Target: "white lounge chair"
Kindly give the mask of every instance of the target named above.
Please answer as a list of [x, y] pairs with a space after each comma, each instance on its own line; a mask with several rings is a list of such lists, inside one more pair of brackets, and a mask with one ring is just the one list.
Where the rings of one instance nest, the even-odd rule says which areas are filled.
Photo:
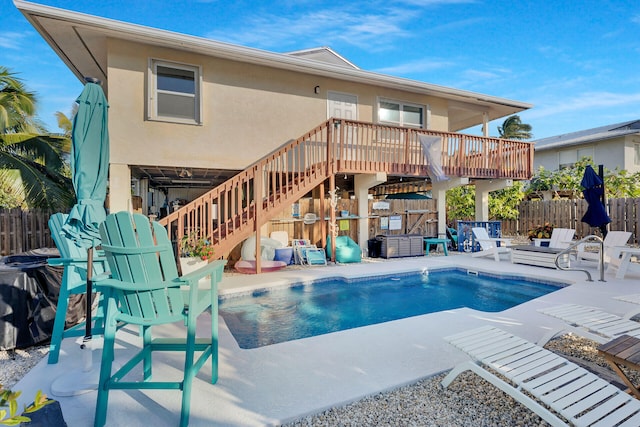
[[[620, 249], [625, 247], [627, 242], [631, 236], [632, 232], [616, 231], [609, 231], [606, 236], [603, 243], [604, 247], [604, 261], [607, 266], [611, 263], [615, 267], [619, 266], [620, 262]], [[577, 249], [576, 257], [578, 261], [596, 262], [599, 269], [599, 251], [587, 251], [586, 247], [593, 244], [588, 243], [584, 245], [580, 245]]]
[[[472, 230], [475, 240], [480, 244], [481, 251], [472, 253], [473, 258], [474, 257], [493, 256], [496, 261], [500, 261], [500, 255], [505, 254], [509, 254], [510, 250], [507, 246], [511, 245], [511, 239], [494, 238], [490, 238], [486, 229], [481, 227], [474, 227]], [[499, 246], [499, 242], [504, 244], [506, 246]]]
[[640, 323], [609, 313], [602, 311], [598, 308], [573, 304], [563, 304], [561, 305], [537, 310], [541, 313], [560, 319], [573, 326], [582, 328], [591, 333], [599, 335], [608, 339], [612, 339], [624, 334], [636, 337], [640, 337]]
[[[445, 388], [462, 372], [471, 370], [527, 407], [553, 426], [564, 426], [570, 423], [577, 426], [640, 426], [640, 402], [598, 376], [554, 353], [509, 333], [493, 327], [486, 326], [444, 338], [449, 342], [469, 355], [473, 359], [457, 366], [443, 379], [442, 384]], [[497, 376], [495, 372], [508, 379], [515, 387]], [[531, 397], [527, 396], [523, 391], [527, 392]]]

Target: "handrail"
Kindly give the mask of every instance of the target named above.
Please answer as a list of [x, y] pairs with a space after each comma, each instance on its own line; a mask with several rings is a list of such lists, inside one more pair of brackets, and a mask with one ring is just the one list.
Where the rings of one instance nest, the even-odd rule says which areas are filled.
[[429, 177], [429, 166], [418, 138], [419, 133], [441, 137], [441, 164], [445, 175], [482, 178], [529, 179], [532, 174], [533, 145], [527, 142], [385, 125], [342, 119], [330, 119], [293, 141], [290, 141], [258, 160], [230, 179], [160, 220], [167, 229], [171, 240], [179, 242], [188, 232], [211, 241], [217, 258], [223, 256], [283, 210], [331, 176], [336, 174], [385, 172], [390, 175], [424, 177]]
[[599, 281], [606, 282], [604, 279], [604, 244], [603, 239], [598, 236], [594, 235], [589, 235], [576, 242], [571, 243], [568, 247], [564, 249], [559, 253], [557, 255], [555, 259], [555, 264], [558, 269], [566, 271], [581, 271], [585, 273], [588, 277], [587, 281], [592, 282], [593, 280], [589, 271], [585, 269], [580, 269], [560, 266], [559, 260], [562, 255], [567, 254], [573, 250], [576, 247], [581, 244], [592, 242], [596, 241], [599, 245], [599, 265], [600, 277]]

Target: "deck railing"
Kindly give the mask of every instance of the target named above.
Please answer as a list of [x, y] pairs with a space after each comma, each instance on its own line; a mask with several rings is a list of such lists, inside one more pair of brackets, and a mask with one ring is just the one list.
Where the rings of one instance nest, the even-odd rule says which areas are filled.
[[251, 165], [237, 175], [159, 221], [167, 227], [170, 237], [178, 242], [187, 233], [194, 233], [211, 241], [217, 256], [223, 256], [276, 215], [332, 175], [346, 173], [362, 173], [385, 172], [391, 175], [428, 177], [429, 166], [418, 138], [419, 134], [441, 137], [441, 167], [446, 175], [475, 178], [496, 178], [529, 179], [532, 174], [533, 144], [525, 142], [381, 125], [341, 119], [330, 119], [294, 141], [289, 142]]

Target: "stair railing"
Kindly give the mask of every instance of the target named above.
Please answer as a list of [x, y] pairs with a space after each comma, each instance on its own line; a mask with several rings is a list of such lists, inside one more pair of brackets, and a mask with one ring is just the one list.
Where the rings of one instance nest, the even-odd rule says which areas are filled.
[[424, 134], [441, 137], [441, 154], [442, 168], [446, 175], [482, 178], [500, 178], [527, 179], [531, 177], [533, 145], [527, 142], [377, 124], [341, 119], [330, 119], [293, 141], [287, 143], [252, 164], [230, 179], [160, 220], [174, 242], [179, 242], [186, 233], [193, 233], [212, 242], [216, 256], [223, 256], [267, 222], [329, 177], [338, 173], [362, 173], [385, 172], [391, 175], [427, 177], [430, 169], [417, 135]]

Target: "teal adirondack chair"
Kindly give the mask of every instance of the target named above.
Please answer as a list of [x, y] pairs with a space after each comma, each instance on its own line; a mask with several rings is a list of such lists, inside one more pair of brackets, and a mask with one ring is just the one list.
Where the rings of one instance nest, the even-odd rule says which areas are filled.
[[[109, 389], [165, 389], [182, 390], [182, 403], [180, 426], [187, 426], [189, 422], [191, 389], [193, 378], [210, 357], [212, 364], [212, 385], [218, 380], [218, 305], [217, 284], [222, 277], [225, 261], [215, 261], [196, 271], [179, 277], [172, 247], [165, 228], [156, 222], [151, 222], [143, 215], [120, 212], [108, 216], [100, 228], [103, 249], [110, 266], [112, 277], [99, 282], [98, 287], [104, 294], [107, 302], [104, 342], [94, 426], [102, 426], [106, 423]], [[141, 350], [112, 375], [117, 322], [141, 326], [142, 346]], [[185, 351], [184, 378], [179, 382], [152, 381], [152, 351]], [[186, 326], [186, 339], [162, 338], [153, 338], [151, 328], [156, 325], [183, 321]], [[211, 309], [211, 336], [196, 339], [196, 317]], [[140, 363], [143, 363], [143, 381], [123, 381], [123, 377]], [[199, 279], [210, 276], [210, 287], [198, 286]], [[195, 351], [202, 352], [196, 361]]]
[[[71, 240], [61, 233], [63, 224], [65, 224], [68, 214], [57, 213], [50, 216], [48, 223], [52, 238], [60, 254], [61, 258], [53, 258], [48, 260], [49, 265], [64, 267], [63, 274], [51, 338], [48, 364], [54, 364], [58, 362], [61, 342], [65, 337], [78, 337], [85, 335], [85, 323], [82, 322], [65, 330], [65, 322], [70, 296], [74, 294], [86, 294], [87, 262], [87, 250], [78, 246]], [[103, 305], [99, 304], [97, 312], [93, 317], [92, 335], [101, 335], [104, 330], [104, 314]], [[93, 259], [93, 276], [97, 278], [105, 272], [106, 258], [96, 255]]]

